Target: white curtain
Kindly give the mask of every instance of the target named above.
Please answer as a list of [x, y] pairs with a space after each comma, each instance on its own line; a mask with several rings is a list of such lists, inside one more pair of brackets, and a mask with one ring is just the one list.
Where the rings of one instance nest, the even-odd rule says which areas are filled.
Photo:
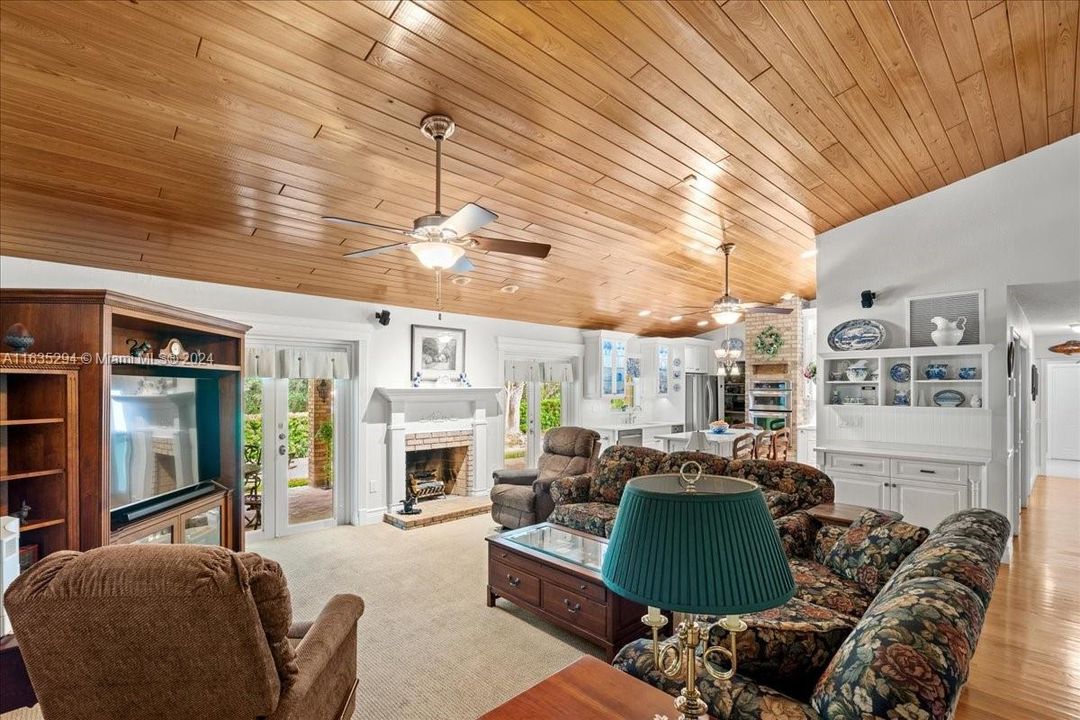
[[281, 350], [280, 377], [313, 379], [318, 378], [349, 379], [350, 373], [348, 354], [344, 352], [309, 350], [296, 350]]
[[272, 378], [277, 376], [277, 353], [272, 347], [264, 346], [250, 345], [245, 348], [245, 360], [244, 371], [246, 376]]
[[563, 361], [561, 362], [542, 362], [543, 376], [544, 381], [549, 383], [560, 382], [570, 383], [574, 381], [573, 367], [572, 363]]

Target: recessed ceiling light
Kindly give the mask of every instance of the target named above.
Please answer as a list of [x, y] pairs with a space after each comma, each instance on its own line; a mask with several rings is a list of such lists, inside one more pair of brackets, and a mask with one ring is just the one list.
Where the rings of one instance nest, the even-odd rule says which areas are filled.
[[701, 320], [697, 322], [697, 326], [702, 327], [707, 326], [709, 321], [707, 320]]
[[652, 310], [648, 309], [643, 309], [638, 312], [638, 316], [641, 317], [646, 317], [652, 314]]
[[1072, 331], [1078, 333], [1080, 333], [1080, 323], [1071, 323], [1069, 326]]
[[451, 277], [451, 282], [456, 285], [461, 286], [467, 285], [471, 282], [471, 278], [464, 276], [460, 275], [456, 275]]
[[683, 315], [673, 315], [668, 319], [672, 322], [677, 322], [683, 319]]
[[517, 285], [511, 284], [500, 287], [500, 292], [508, 294], [513, 294], [519, 291], [520, 287]]
[[818, 253], [817, 247], [803, 252], [800, 257], [806, 259], [816, 256]]

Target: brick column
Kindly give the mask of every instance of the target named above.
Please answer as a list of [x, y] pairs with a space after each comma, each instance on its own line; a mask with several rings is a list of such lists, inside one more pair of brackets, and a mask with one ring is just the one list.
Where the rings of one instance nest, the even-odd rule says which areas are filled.
[[332, 422], [333, 380], [310, 380], [308, 407], [310, 441], [309, 456], [309, 485], [326, 489], [332, 485], [332, 471], [333, 461], [331, 444], [320, 437], [322, 427]]

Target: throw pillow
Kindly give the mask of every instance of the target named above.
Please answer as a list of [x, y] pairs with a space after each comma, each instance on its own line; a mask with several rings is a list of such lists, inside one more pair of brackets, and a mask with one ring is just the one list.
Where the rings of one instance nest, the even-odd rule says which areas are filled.
[[823, 564], [841, 576], [857, 583], [870, 593], [877, 594], [902, 561], [928, 537], [928, 530], [896, 519], [888, 515], [872, 509], [866, 509], [837, 540], [825, 557]]

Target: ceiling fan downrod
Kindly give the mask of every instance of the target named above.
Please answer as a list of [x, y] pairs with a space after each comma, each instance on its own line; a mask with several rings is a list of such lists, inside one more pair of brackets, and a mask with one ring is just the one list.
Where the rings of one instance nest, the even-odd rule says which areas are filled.
[[433, 114], [424, 117], [421, 121], [420, 128], [422, 134], [435, 142], [436, 149], [435, 168], [435, 215], [441, 216], [441, 177], [442, 155], [442, 141], [450, 137], [456, 128], [454, 121], [449, 116], [440, 114]]

